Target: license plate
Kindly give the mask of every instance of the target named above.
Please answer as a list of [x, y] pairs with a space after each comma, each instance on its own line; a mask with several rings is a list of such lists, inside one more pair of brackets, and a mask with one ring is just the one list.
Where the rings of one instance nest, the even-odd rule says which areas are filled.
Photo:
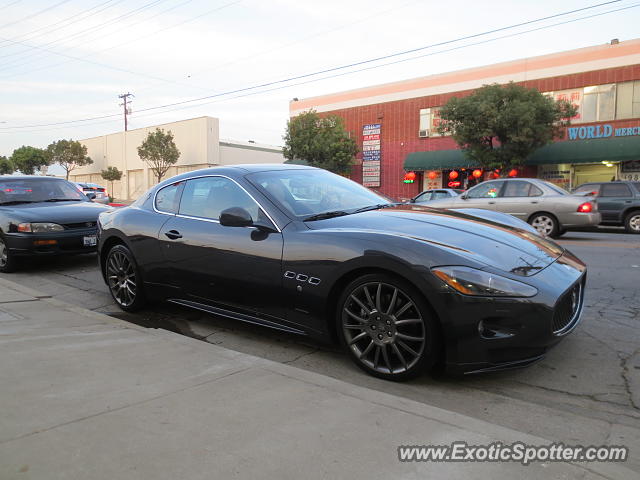
[[92, 247], [97, 245], [97, 236], [95, 235], [91, 235], [89, 236], [84, 236], [83, 239], [83, 243], [85, 247]]

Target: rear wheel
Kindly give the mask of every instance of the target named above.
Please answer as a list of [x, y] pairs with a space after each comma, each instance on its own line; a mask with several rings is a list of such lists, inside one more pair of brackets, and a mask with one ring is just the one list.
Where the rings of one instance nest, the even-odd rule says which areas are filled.
[[436, 330], [431, 311], [419, 293], [406, 281], [384, 274], [369, 274], [356, 279], [347, 286], [338, 304], [338, 334], [351, 359], [362, 369], [371, 375], [390, 380], [406, 380], [425, 372], [434, 364], [436, 357]]
[[4, 239], [5, 238], [0, 237], [0, 272], [5, 273], [9, 273], [15, 271], [17, 264], [17, 260], [15, 256], [9, 249]]
[[138, 310], [144, 306], [145, 302], [141, 279], [138, 267], [130, 250], [125, 245], [114, 245], [107, 255], [105, 266], [105, 274], [111, 295], [115, 301], [122, 310], [131, 312]]
[[557, 219], [553, 215], [545, 213], [536, 214], [529, 219], [529, 224], [533, 226], [537, 230], [539, 234], [546, 237], [557, 238], [560, 234], [560, 228]]
[[628, 233], [640, 234], [640, 211], [635, 211], [628, 214], [625, 219], [625, 228]]

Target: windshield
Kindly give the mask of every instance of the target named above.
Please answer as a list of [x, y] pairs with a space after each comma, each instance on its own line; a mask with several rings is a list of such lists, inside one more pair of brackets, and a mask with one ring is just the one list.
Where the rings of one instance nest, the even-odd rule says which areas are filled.
[[355, 182], [324, 170], [300, 169], [302, 170], [282, 170], [262, 172], [250, 174], [246, 177], [257, 187], [262, 190], [271, 198], [287, 211], [296, 217], [305, 218], [328, 212], [342, 212], [349, 213], [362, 208], [382, 204], [390, 204], [389, 199], [379, 195]]
[[51, 178], [25, 179], [13, 179], [9, 177], [0, 178], [0, 204], [15, 203], [30, 203], [48, 201], [87, 201], [87, 197], [70, 183], [64, 180]]

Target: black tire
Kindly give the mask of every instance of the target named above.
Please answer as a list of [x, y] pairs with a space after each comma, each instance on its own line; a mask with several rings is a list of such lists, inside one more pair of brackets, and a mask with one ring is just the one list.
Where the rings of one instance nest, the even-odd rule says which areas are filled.
[[15, 255], [9, 250], [5, 240], [0, 234], [0, 272], [5, 273], [9, 273], [14, 272], [17, 268], [18, 260]]
[[633, 211], [626, 215], [624, 225], [627, 232], [635, 234], [640, 234], [640, 210], [635, 210], [637, 211]]
[[146, 302], [142, 285], [143, 285], [139, 268], [130, 250], [121, 243], [112, 247], [109, 251], [105, 260], [105, 276], [109, 290], [114, 300], [122, 310], [129, 312], [133, 312], [143, 308]]
[[534, 215], [529, 219], [528, 223], [536, 229], [541, 236], [556, 238], [560, 236], [560, 226], [558, 221], [554, 215], [542, 212], [544, 213], [538, 213]]
[[338, 335], [341, 343], [354, 363], [364, 371], [379, 378], [396, 381], [403, 381], [413, 378], [430, 370], [438, 358], [439, 336], [433, 313], [422, 296], [409, 282], [397, 277], [382, 273], [364, 275], [349, 283], [344, 290], [338, 302], [336, 313]]

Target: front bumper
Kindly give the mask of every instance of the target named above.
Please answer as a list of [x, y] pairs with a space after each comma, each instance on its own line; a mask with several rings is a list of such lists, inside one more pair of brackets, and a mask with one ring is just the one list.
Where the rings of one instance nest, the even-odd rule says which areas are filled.
[[555, 262], [537, 274], [522, 280], [538, 288], [539, 294], [530, 298], [491, 298], [471, 297], [452, 292], [448, 295], [446, 320], [443, 325], [447, 342], [446, 370], [455, 374], [465, 374], [524, 367], [539, 360], [579, 324], [584, 303], [584, 287], [586, 280], [586, 267], [568, 252]]
[[[13, 254], [22, 256], [43, 255], [80, 254], [85, 253], [96, 252], [97, 246], [84, 246], [84, 237], [97, 236], [97, 228], [92, 228], [43, 234], [23, 233], [9, 233], [5, 234], [6, 245]], [[52, 244], [39, 244], [36, 242], [46, 242]]]

